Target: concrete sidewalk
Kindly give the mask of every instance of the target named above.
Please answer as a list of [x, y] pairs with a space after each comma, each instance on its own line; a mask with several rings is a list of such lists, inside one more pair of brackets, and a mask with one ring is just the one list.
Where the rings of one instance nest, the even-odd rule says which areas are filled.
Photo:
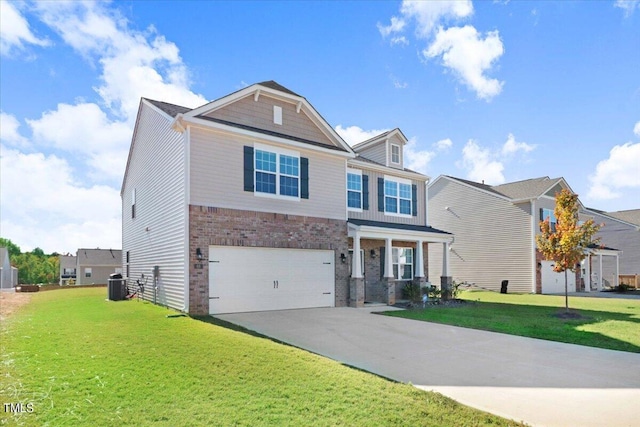
[[375, 310], [387, 310], [391, 307], [378, 307], [370, 309], [332, 308], [229, 314], [216, 317], [287, 343], [394, 380], [412, 384], [422, 389], [437, 391], [467, 405], [535, 426], [640, 426], [640, 355], [631, 353], [585, 347], [372, 314]]

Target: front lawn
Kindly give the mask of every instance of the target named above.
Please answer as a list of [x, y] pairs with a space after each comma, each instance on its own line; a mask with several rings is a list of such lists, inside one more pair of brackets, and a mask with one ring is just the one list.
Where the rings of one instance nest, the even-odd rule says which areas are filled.
[[562, 319], [556, 315], [562, 313], [565, 307], [564, 296], [556, 296], [525, 294], [504, 294], [482, 291], [467, 291], [462, 293], [461, 298], [469, 303], [455, 306], [429, 306], [425, 309], [387, 312], [387, 315], [517, 335], [602, 348], [640, 353], [640, 300], [579, 297], [569, 297], [569, 309], [581, 315], [580, 319]]
[[166, 317], [176, 313], [148, 303], [136, 301], [106, 302], [106, 289], [70, 289], [33, 294], [31, 302], [3, 321], [0, 338], [1, 371], [0, 400], [4, 403], [31, 405], [33, 411], [16, 414], [0, 412], [0, 425], [101, 426], [147, 426], [312, 425], [379, 425], [444, 426], [519, 425], [459, 404], [438, 394], [423, 392], [409, 385], [395, 383], [298, 349], [187, 317]]

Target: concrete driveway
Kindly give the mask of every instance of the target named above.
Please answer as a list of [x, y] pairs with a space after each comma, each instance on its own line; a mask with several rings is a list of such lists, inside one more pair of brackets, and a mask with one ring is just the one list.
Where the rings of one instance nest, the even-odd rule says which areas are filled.
[[389, 310], [390, 306], [375, 309], [331, 308], [277, 311], [220, 315], [216, 317], [301, 348], [400, 382], [410, 383], [422, 389], [437, 391], [467, 405], [535, 426], [640, 426], [640, 354], [599, 349], [442, 325], [372, 314], [375, 310]]

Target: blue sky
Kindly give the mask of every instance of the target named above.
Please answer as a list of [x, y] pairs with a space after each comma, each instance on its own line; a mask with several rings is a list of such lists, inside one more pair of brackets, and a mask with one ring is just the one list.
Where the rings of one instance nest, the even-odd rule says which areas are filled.
[[444, 174], [495, 184], [543, 176], [564, 177], [586, 206], [609, 211], [640, 208], [640, 1], [576, 1], [278, 2], [130, 1], [108, 2], [1, 2], [0, 19], [1, 199], [0, 234], [29, 251], [38, 245], [47, 252], [73, 252], [80, 247], [121, 247], [120, 188], [140, 96], [195, 107], [256, 82], [274, 80], [305, 97], [349, 143], [359, 142], [378, 132], [399, 127], [411, 142], [406, 146], [408, 166], [434, 178]]

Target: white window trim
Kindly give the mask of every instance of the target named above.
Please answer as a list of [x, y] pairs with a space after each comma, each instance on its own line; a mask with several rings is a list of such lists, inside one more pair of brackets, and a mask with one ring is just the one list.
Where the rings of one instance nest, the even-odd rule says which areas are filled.
[[[391, 163], [399, 165], [401, 164], [402, 160], [401, 148], [400, 145], [391, 143], [393, 144], [390, 144], [390, 153]], [[397, 147], [398, 151], [398, 160], [396, 163], [393, 159], [393, 153], [394, 147]]]
[[92, 267], [86, 267], [84, 273], [84, 277], [87, 278], [92, 278]]
[[543, 214], [541, 220], [541, 221], [545, 221], [546, 219], [544, 214], [548, 212], [547, 217], [550, 218], [550, 225], [552, 225], [551, 230], [554, 233], [557, 226], [557, 218], [555, 218], [555, 221], [551, 221], [551, 216], [555, 217], [555, 214], [554, 209], [542, 208]]
[[[398, 195], [396, 195], [398, 212], [386, 212], [386, 193], [385, 191], [383, 200], [384, 204], [384, 214], [389, 216], [393, 216], [406, 218], [410, 218], [414, 215], [410, 214], [403, 214], [399, 212], [400, 206], [400, 191], [398, 185], [397, 189]], [[407, 185], [412, 186], [412, 181], [406, 179], [388, 175], [384, 175], [385, 187], [387, 181], [395, 182], [399, 184], [403, 184]], [[411, 192], [411, 197], [409, 200], [411, 204], [411, 208], [413, 209], [413, 195]], [[404, 201], [408, 199], [403, 198]]]
[[[355, 212], [363, 212], [363, 190], [362, 171], [358, 169], [347, 168], [347, 172], [346, 177], [347, 178], [345, 195], [347, 203], [347, 207], [348, 211]], [[355, 208], [349, 207], [348, 202], [348, 191], [349, 193], [348, 184], [348, 174], [360, 175], [361, 179], [360, 202], [360, 208]]]
[[[301, 166], [302, 168], [300, 153], [295, 151], [277, 147], [255, 143], [254, 146], [254, 158], [253, 162], [254, 172], [254, 183], [258, 181], [256, 175], [259, 171], [256, 166], [256, 157], [255, 153], [257, 150], [275, 153], [276, 155], [276, 194], [266, 193], [257, 191], [257, 185], [254, 184], [254, 196], [283, 200], [294, 201], [301, 201]], [[280, 176], [292, 176], [290, 175], [280, 173], [280, 156], [282, 155], [298, 158], [298, 196], [280, 195]]]
[[[393, 266], [398, 265], [398, 276], [400, 276], [400, 263], [394, 263], [393, 260], [393, 250], [396, 249], [408, 249], [412, 251], [412, 255], [411, 272], [411, 278], [409, 279], [403, 279], [399, 277], [394, 276], [394, 280], [401, 281], [412, 280], [415, 276], [415, 255], [416, 251], [415, 248], [409, 247], [394, 247], [396, 246], [392, 247], [392, 255], [391, 253], [392, 258], [391, 262], [392, 266], [392, 273], [393, 271]], [[407, 265], [409, 264], [405, 264], [403, 265]]]

